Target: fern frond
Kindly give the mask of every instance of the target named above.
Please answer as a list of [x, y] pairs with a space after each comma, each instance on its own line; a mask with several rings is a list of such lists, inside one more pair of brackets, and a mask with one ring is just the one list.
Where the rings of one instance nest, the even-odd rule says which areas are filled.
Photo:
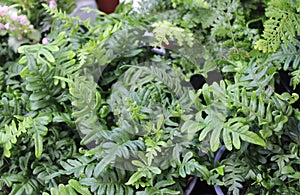
[[88, 52], [86, 48], [82, 48], [78, 50], [78, 53], [77, 53], [80, 66], [84, 66], [82, 65], [86, 64], [88, 57], [89, 53], [90, 55], [89, 50]]
[[57, 188], [50, 188], [50, 194], [44, 191], [42, 195], [61, 195], [65, 194], [76, 195], [91, 195], [91, 193], [89, 189], [85, 186], [81, 185], [78, 181], [74, 179], [70, 179], [67, 185], [61, 184], [59, 184]]
[[213, 36], [223, 36], [221, 37], [227, 36], [231, 37], [232, 35], [232, 27], [229, 21], [235, 19], [236, 21], [236, 16], [241, 14], [238, 12], [239, 6], [239, 2], [235, 0], [225, 0], [223, 1], [219, 1], [215, 3], [213, 11], [214, 13], [212, 17], [214, 17], [213, 23], [211, 24], [212, 28], [211, 32]]
[[125, 73], [124, 77], [124, 81], [126, 85], [130, 86], [130, 91], [134, 91], [135, 89], [140, 87], [147, 83], [150, 83], [156, 80], [167, 86], [175, 95], [181, 103], [181, 104], [186, 106], [188, 104], [189, 100], [188, 92], [189, 86], [184, 86], [184, 81], [181, 80], [181, 78], [184, 78], [182, 74], [171, 68], [161, 64], [160, 65], [156, 64], [156, 65], [145, 66], [139, 65], [141, 66], [133, 66], [128, 70]]
[[28, 179], [26, 176], [19, 174], [18, 175], [9, 173], [3, 173], [5, 174], [1, 175], [0, 181], [4, 182], [7, 186], [12, 188], [10, 192], [12, 194], [28, 194], [37, 195], [39, 191], [39, 185], [37, 180], [32, 178]]
[[[41, 68], [35, 67], [35, 68], [28, 66], [28, 73], [23, 72], [21, 76], [24, 78], [25, 82], [25, 88], [30, 94], [29, 99], [30, 101], [29, 108], [34, 111], [53, 107], [59, 107], [59, 102], [66, 101], [64, 94], [65, 96], [67, 91], [62, 90], [60, 86], [55, 86], [54, 84], [54, 80], [53, 78], [55, 74], [55, 69], [53, 68], [49, 68], [46, 63], [40, 67]], [[35, 63], [31, 61], [30, 63], [34, 64]]]
[[72, 105], [74, 106], [74, 110], [72, 115], [75, 119], [75, 122], [80, 132], [84, 137], [81, 142], [83, 144], [88, 144], [93, 141], [97, 141], [101, 138], [100, 131], [105, 127], [105, 123], [101, 124], [100, 118], [98, 117], [98, 113], [101, 106], [103, 102], [100, 94], [97, 90], [97, 85], [90, 76], [89, 79], [85, 77], [79, 77], [70, 83], [69, 82], [70, 88], [70, 93], [72, 96]]
[[232, 95], [234, 103], [234, 104], [238, 109], [237, 111], [244, 114], [244, 115], [247, 120], [248, 121], [252, 121], [256, 119], [258, 120], [258, 125], [262, 125], [266, 124], [271, 123], [272, 118], [270, 115], [269, 111], [271, 106], [271, 102], [270, 101], [266, 101], [265, 98], [264, 94], [259, 94], [259, 95], [255, 92], [250, 93], [252, 94], [247, 94], [247, 92], [243, 87], [242, 91], [237, 89], [232, 91]]
[[294, 77], [292, 77], [293, 88], [296, 89], [297, 85], [298, 86], [300, 82], [300, 70], [295, 70], [297, 71], [294, 71], [290, 74]]
[[203, 8], [208, 9], [210, 7], [209, 3], [208, 3], [203, 0], [189, 0], [185, 1], [181, 0], [172, 0], [173, 6], [175, 7], [179, 4], [183, 4], [183, 5], [192, 7], [196, 9]]
[[[57, 183], [59, 179], [62, 174], [59, 172], [61, 171], [57, 165], [55, 165], [55, 162], [51, 161], [44, 161], [40, 159], [38, 160], [41, 162], [35, 161], [32, 164], [31, 162], [31, 167], [33, 167], [32, 173], [31, 174], [38, 180], [40, 184], [51, 187], [55, 187], [58, 185]], [[24, 160], [26, 159], [21, 159]]]
[[51, 15], [53, 19], [58, 19], [66, 22], [64, 26], [67, 27], [72, 27], [72, 32], [74, 33], [78, 31], [79, 29], [79, 25], [81, 24], [85, 24], [88, 29], [90, 28], [90, 19], [89, 19], [84, 22], [81, 20], [79, 16], [75, 17], [71, 16], [64, 11], [63, 10], [53, 9], [49, 7], [50, 6], [46, 4], [42, 4], [45, 10]]
[[208, 133], [211, 133], [210, 138], [210, 143], [212, 151], [216, 151], [220, 146], [220, 137], [222, 137], [225, 145], [226, 146], [228, 150], [232, 150], [232, 144], [236, 149], [240, 149], [241, 144], [240, 140], [242, 140], [251, 143], [263, 146], [265, 146], [265, 144], [264, 140], [260, 138], [257, 134], [249, 130], [249, 127], [246, 122], [244, 118], [240, 118], [230, 119], [227, 121], [216, 120], [215, 116], [216, 117], [219, 117], [218, 114], [214, 113], [215, 114], [209, 113], [209, 117], [206, 117], [205, 122], [203, 123], [208, 124], [201, 132], [199, 138], [200, 141], [204, 140]]
[[273, 0], [268, 3], [268, 7], [266, 9], [266, 15], [269, 19], [264, 22], [264, 31], [261, 39], [256, 42], [255, 48], [261, 50], [266, 53], [271, 53], [276, 52], [282, 43], [286, 45], [289, 42], [295, 43], [296, 35], [300, 35], [300, 14], [296, 12], [293, 1], [285, 0], [277, 1], [279, 0]]
[[17, 142], [17, 138], [23, 133], [28, 133], [28, 135], [31, 135], [33, 140], [34, 140], [35, 150], [35, 157], [40, 158], [42, 154], [43, 150], [43, 143], [44, 139], [43, 139], [46, 135], [48, 131], [47, 125], [51, 122], [52, 118], [50, 116], [44, 115], [46, 116], [38, 116], [32, 119], [31, 117], [27, 117], [23, 118], [17, 125], [13, 120], [11, 124], [12, 125], [6, 125], [5, 128], [5, 133], [0, 131], [0, 135], [1, 139], [0, 144], [3, 145], [4, 150], [4, 154], [6, 157], [10, 157], [10, 150], [15, 143]]
[[118, 161], [124, 163], [122, 166], [121, 164], [122, 168], [125, 164], [125, 160], [130, 161], [130, 158], [135, 157], [134, 155], [140, 150], [144, 150], [144, 143], [140, 140], [129, 140], [122, 143], [112, 142], [107, 142], [102, 145], [102, 149], [105, 154], [105, 157], [96, 165], [94, 173], [95, 177], [98, 177], [110, 163], [115, 163], [115, 165], [119, 165], [116, 162]]
[[48, 125], [52, 120], [51, 116], [47, 115], [43, 116], [41, 116], [35, 117], [32, 121], [30, 128], [28, 128], [28, 132], [29, 136], [31, 134], [33, 138], [35, 147], [35, 156], [38, 158], [40, 158], [44, 149], [43, 142], [44, 142], [44, 138], [47, 134], [48, 133], [48, 129], [46, 125]]
[[79, 178], [84, 174], [85, 176], [90, 177], [92, 176], [93, 170], [95, 167], [94, 163], [93, 162], [94, 159], [89, 157], [81, 156], [79, 156], [75, 159], [68, 159], [65, 161], [61, 161], [60, 163], [61, 165], [64, 169], [63, 173], [69, 175], [73, 175], [77, 178]]
[[157, 41], [152, 44], [155, 47], [160, 46], [164, 43], [168, 45], [169, 43], [169, 40], [176, 40], [177, 41], [179, 46], [181, 46], [185, 43], [192, 47], [193, 45], [194, 38], [191, 32], [185, 31], [184, 29], [177, 27], [166, 21], [161, 21], [163, 22], [157, 22], [153, 24], [154, 29], [153, 30], [154, 35]]
[[272, 80], [275, 73], [271, 74], [268, 74], [268, 70], [272, 67], [272, 64], [267, 62], [262, 64], [253, 60], [251, 60], [248, 65], [246, 69], [245, 70], [244, 69], [241, 77], [238, 81], [236, 81], [241, 83], [240, 85], [244, 87], [248, 90], [251, 91], [251, 90], [255, 91], [258, 95], [262, 93], [267, 95], [268, 96], [269, 95], [269, 91], [267, 90], [267, 86], [269, 85]]
[[126, 181], [126, 173], [124, 170], [120, 169], [115, 169], [111, 168], [101, 174], [98, 178], [93, 177], [89, 177], [81, 179], [80, 182], [82, 185], [89, 186], [91, 190], [92, 193], [97, 194], [125, 194], [131, 195], [135, 194], [133, 188], [124, 184]]
[[107, 47], [107, 52], [109, 57], [112, 59], [120, 57], [131, 58], [139, 54], [143, 51], [141, 48], [144, 44], [143, 42], [142, 44], [143, 38], [144, 38], [143, 33], [145, 33], [145, 30], [137, 28], [133, 28], [127, 27], [129, 28], [125, 28], [121, 29], [113, 34], [106, 40], [107, 44], [106, 49]]
[[283, 64], [283, 70], [285, 70], [285, 71], [290, 69], [295, 70], [299, 69], [300, 65], [300, 41], [296, 39], [295, 43], [288, 42], [287, 44], [282, 44], [280, 50], [274, 54], [270, 56], [269, 60], [278, 63], [278, 62]]
[[168, 188], [169, 187], [173, 187], [171, 186], [175, 184], [175, 181], [171, 180], [165, 180], [154, 183], [156, 184], [152, 187], [145, 187], [147, 188], [143, 191], [139, 191], [135, 194], [140, 195], [150, 195], [154, 194], [161, 195], [168, 194], [173, 195], [180, 194], [180, 191], [178, 191]]
[[22, 95], [19, 90], [20, 89], [12, 89], [9, 85], [8, 87], [7, 85], [6, 90], [1, 96], [0, 103], [0, 127], [3, 127], [8, 124], [12, 122], [12, 120], [14, 120], [17, 118], [14, 116], [22, 115], [22, 114], [24, 111], [25, 106], [24, 102], [21, 97], [22, 97]]
[[70, 46], [68, 47], [61, 47], [59, 52], [54, 53], [54, 56], [56, 60], [56, 62], [54, 65], [55, 69], [54, 85], [56, 86], [60, 84], [62, 89], [65, 89], [67, 84], [65, 81], [57, 79], [55, 77], [71, 78], [75, 78], [79, 76], [81, 65], [77, 63], [75, 59], [74, 58], [76, 54], [71, 50]]
[[[39, 44], [22, 46], [18, 48], [19, 53], [24, 54], [19, 61], [20, 64], [24, 64], [28, 65], [24, 67], [20, 74], [25, 80], [24, 84], [25, 88], [29, 94], [28, 94], [30, 102], [29, 107], [30, 110], [34, 111], [51, 108], [60, 108], [60, 103], [66, 101], [67, 99], [66, 97], [67, 91], [62, 89], [61, 86], [55, 86], [58, 84], [58, 80], [53, 79], [59, 71], [59, 69], [53, 65], [57, 62], [64, 63], [63, 59], [57, 59], [53, 56], [60, 50], [60, 46], [64, 45], [68, 41], [64, 39], [65, 32], [61, 32], [57, 37], [57, 39], [48, 45], [43, 45]], [[62, 52], [62, 58], [69, 53]], [[67, 64], [73, 60], [71, 60], [65, 63]], [[33, 54], [37, 54], [34, 57]]]
[[179, 175], [184, 178], [188, 175], [201, 175], [204, 179], [208, 179], [210, 175], [210, 173], [206, 166], [199, 164], [194, 158], [193, 160], [193, 156], [192, 152], [189, 152], [185, 154], [182, 161], [179, 166]]
[[[220, 145], [220, 139], [222, 139], [228, 150], [232, 150], [233, 147], [239, 149], [241, 145], [240, 140], [258, 145], [265, 146], [265, 141], [258, 135], [258, 131], [263, 138], [268, 138], [274, 133], [282, 133], [284, 125], [288, 120], [288, 118], [292, 113], [292, 109], [291, 104], [298, 100], [298, 94], [293, 94], [291, 95], [287, 93], [280, 94], [273, 93], [268, 96], [262, 93], [258, 95], [255, 91], [248, 92], [246, 88], [241, 88], [235, 85], [229, 84], [227, 88], [223, 80], [220, 85], [214, 83], [212, 86], [204, 85], [201, 92], [202, 93], [207, 105], [203, 107], [201, 112], [205, 112], [207, 115], [204, 120], [202, 117], [198, 117], [199, 124], [196, 127], [197, 130], [201, 130], [199, 138], [202, 142], [208, 135], [210, 138], [210, 146], [213, 151], [217, 150]], [[249, 121], [253, 121], [254, 126], [248, 126]]]
[[4, 80], [6, 75], [5, 74], [3, 68], [4, 67], [0, 67], [0, 97], [2, 95], [5, 82], [5, 80]]
[[[203, 95], [208, 105], [203, 109], [207, 114], [206, 118], [200, 123], [199, 128], [203, 129], [200, 133], [199, 139], [200, 141], [204, 140], [206, 136], [210, 133], [210, 142], [211, 148], [214, 152], [219, 148], [220, 144], [220, 138], [223, 138], [224, 143], [228, 150], [232, 150], [232, 146], [239, 150], [241, 144], [240, 139], [244, 141], [263, 146], [266, 144], [263, 139], [250, 129], [247, 123], [249, 115], [246, 115], [244, 119], [244, 117], [238, 117], [234, 115], [233, 118], [226, 119], [228, 114], [234, 109], [245, 109], [245, 107], [254, 112], [250, 116], [254, 116], [255, 119], [258, 115], [263, 114], [260, 118], [264, 119], [265, 110], [256, 110], [257, 108], [262, 109], [266, 109], [261, 105], [265, 102], [260, 102], [258, 107], [256, 100], [254, 102], [253, 97], [250, 102], [244, 92], [241, 97], [238, 97], [240, 93], [236, 91], [231, 94], [229, 94], [225, 84], [222, 80], [220, 86], [215, 83], [211, 86], [212, 89], [208, 89], [206, 84], [203, 88]], [[210, 90], [211, 90], [212, 94], [212, 100], [210, 97]]]
[[4, 156], [8, 157], [12, 156], [11, 155], [10, 151], [14, 144], [16, 144], [17, 140], [17, 139], [21, 134], [26, 132], [27, 122], [28, 121], [24, 122], [24, 127], [22, 123], [20, 123], [18, 127], [14, 121], [12, 121], [10, 125], [5, 125], [4, 129], [5, 130], [0, 132], [0, 144], [4, 151]]
[[223, 179], [225, 185], [228, 189], [228, 192], [233, 194], [234, 195], [239, 195], [243, 187], [243, 183], [245, 180], [244, 176], [249, 170], [249, 166], [244, 162], [240, 160], [229, 159], [225, 159], [227, 160], [222, 161], [222, 164], [225, 164], [225, 169], [224, 167], [225, 173]]
[[95, 66], [95, 64], [100, 67], [105, 65], [109, 63], [113, 58], [109, 59], [108, 56], [110, 54], [107, 54], [109, 50], [105, 50], [103, 44], [99, 44], [96, 42], [90, 41], [86, 43], [78, 50], [78, 52], [77, 53], [79, 61], [79, 66], [82, 67], [91, 67]]

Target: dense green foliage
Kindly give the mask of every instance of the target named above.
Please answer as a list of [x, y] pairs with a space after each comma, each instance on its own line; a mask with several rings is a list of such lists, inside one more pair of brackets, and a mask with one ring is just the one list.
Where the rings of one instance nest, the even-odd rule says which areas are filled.
[[[30, 9], [27, 14], [31, 22], [37, 25], [42, 19], [52, 25], [49, 29], [38, 28], [50, 41], [44, 44], [32, 43], [18, 47], [18, 54], [8, 55], [4, 52], [1, 56], [6, 56], [0, 66], [0, 194], [84, 194], [144, 194], [149, 195], [162, 194], [183, 194], [190, 176], [195, 176], [211, 185], [222, 185], [232, 194], [299, 194], [300, 165], [299, 152], [300, 130], [299, 93], [299, 30], [300, 18], [298, 1], [286, 0], [253, 1], [221, 0], [173, 0], [169, 2], [144, 0], [142, 4], [150, 9], [140, 8], [140, 14], [131, 10], [131, 4], [120, 4], [115, 13], [108, 15], [92, 9], [98, 16], [93, 23], [89, 20], [83, 21], [78, 17], [71, 17], [67, 14], [71, 4], [66, 1], [59, 1], [60, 9], [39, 4], [39, 9], [48, 11], [44, 18], [34, 18]], [[214, 164], [214, 154], [223, 144], [227, 150], [222, 159]], [[206, 82], [194, 88], [190, 82], [196, 76], [206, 77]], [[168, 48], [164, 56], [156, 54], [152, 49], [161, 46]], [[223, 80], [215, 82], [211, 76], [212, 72], [222, 75]], [[287, 83], [282, 73], [287, 73], [289, 78]], [[19, 0], [20, 7], [25, 2]], [[9, 48], [4, 43], [1, 47]], [[17, 1], [6, 1], [11, 4]], [[48, 20], [50, 15], [54, 20]]]

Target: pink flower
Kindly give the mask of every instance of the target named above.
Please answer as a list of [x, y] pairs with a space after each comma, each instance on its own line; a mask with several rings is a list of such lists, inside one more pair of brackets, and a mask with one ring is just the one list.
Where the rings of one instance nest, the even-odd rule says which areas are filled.
[[20, 18], [16, 15], [18, 14], [14, 14], [10, 16], [11, 20], [16, 21]]
[[14, 26], [10, 26], [10, 28], [9, 29], [13, 31], [14, 30], [17, 28]]
[[19, 17], [19, 20], [21, 25], [25, 25], [27, 21], [27, 17], [24, 15], [23, 15]]
[[52, 9], [56, 8], [57, 6], [56, 2], [54, 1], [56, 0], [50, 0], [49, 3], [49, 7]]
[[7, 22], [4, 26], [6, 30], [7, 29], [8, 30], [10, 26], [9, 22], [8, 24]]
[[21, 37], [20, 35], [17, 39], [20, 41], [24, 40], [23, 39], [22, 35]]
[[29, 29], [33, 29], [35, 27], [33, 25], [29, 25]]
[[46, 37], [42, 39], [42, 44], [46, 44], [44, 45], [49, 44], [48, 37], [47, 39]]
[[24, 15], [23, 15], [19, 17], [20, 21], [20, 24], [24, 26], [25, 25], [27, 21], [27, 17]]
[[0, 6], [0, 16], [2, 16], [6, 14], [7, 14], [7, 13], [9, 9], [9, 7], [7, 6]]
[[5, 27], [1, 22], [0, 24], [0, 29], [6, 28]]

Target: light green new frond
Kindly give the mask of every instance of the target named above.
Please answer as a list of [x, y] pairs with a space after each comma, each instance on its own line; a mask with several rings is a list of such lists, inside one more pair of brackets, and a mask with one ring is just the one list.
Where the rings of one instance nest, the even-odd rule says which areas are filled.
[[81, 185], [78, 181], [74, 179], [70, 179], [67, 185], [61, 184], [57, 185], [59, 186], [55, 188], [54, 187], [50, 188], [50, 194], [44, 191], [42, 195], [91, 195], [90, 189], [85, 186]]
[[210, 8], [210, 4], [206, 2], [203, 0], [172, 0], [173, 6], [173, 7], [177, 7], [175, 6], [182, 4], [186, 6], [189, 6], [195, 9], [203, 8], [207, 9]]
[[154, 36], [156, 39], [156, 43], [155, 41], [152, 45], [155, 47], [160, 46], [164, 43], [168, 45], [169, 44], [169, 40], [176, 40], [179, 46], [181, 46], [186, 43], [187, 44], [191, 47], [193, 46], [193, 44], [194, 38], [192, 33], [185, 30], [181, 28], [175, 26], [167, 21], [160, 21], [162, 22], [157, 22], [153, 24], [154, 29], [153, 30]]
[[77, 53], [79, 61], [79, 66], [82, 67], [86, 67], [95, 66], [95, 64], [98, 66], [102, 66], [107, 64], [113, 59], [109, 59], [107, 54], [108, 50], [106, 50], [103, 48], [103, 44], [99, 44], [99, 43], [93, 41], [89, 41], [89, 42], [85, 44], [79, 49]]
[[268, 18], [264, 23], [264, 31], [261, 39], [256, 42], [255, 48], [261, 50], [266, 53], [272, 53], [277, 51], [282, 43], [286, 45], [289, 42], [295, 42], [296, 36], [300, 34], [300, 16], [299, 11], [297, 14], [295, 4], [290, 1], [286, 0], [271, 0], [268, 5], [266, 11], [266, 15]]
[[14, 144], [16, 144], [17, 140], [17, 139], [21, 134], [26, 132], [27, 123], [24, 123], [24, 127], [22, 123], [19, 123], [17, 127], [16, 123], [13, 120], [10, 125], [5, 125], [4, 129], [5, 130], [0, 132], [0, 146], [3, 148], [4, 152], [4, 156], [8, 157], [12, 156], [11, 155], [10, 151]]
[[10, 150], [13, 146], [13, 145], [17, 143], [17, 139], [22, 135], [20, 134], [26, 133], [31, 136], [32, 136], [32, 140], [34, 141], [35, 151], [35, 157], [40, 158], [42, 154], [43, 150], [43, 139], [46, 135], [49, 129], [45, 126], [52, 121], [51, 117], [47, 116], [38, 116], [33, 119], [29, 117], [24, 118], [16, 124], [13, 120], [10, 125], [6, 125], [4, 129], [4, 132], [0, 132], [0, 142], [1, 148], [2, 146], [4, 150], [4, 154], [6, 157], [10, 157]]
[[295, 89], [300, 83], [300, 70], [295, 70], [297, 71], [294, 71], [290, 74], [294, 77], [292, 77], [293, 88]]
[[152, 187], [148, 187], [143, 191], [139, 191], [135, 194], [138, 195], [154, 195], [152, 194], [161, 195], [173, 195], [180, 194], [180, 191], [176, 191], [172, 189], [168, 188], [169, 187], [173, 187], [171, 186], [175, 184], [175, 181], [171, 180], [163, 180], [158, 182]]
[[90, 54], [88, 50], [84, 47], [84, 48], [79, 49], [77, 54], [78, 56], [78, 58], [80, 66], [84, 66], [82, 65], [86, 64], [88, 57]]

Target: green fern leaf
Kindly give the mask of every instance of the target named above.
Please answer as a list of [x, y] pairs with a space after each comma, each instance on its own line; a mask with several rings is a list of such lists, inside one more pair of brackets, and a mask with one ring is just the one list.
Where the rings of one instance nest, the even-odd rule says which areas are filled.
[[[259, 145], [266, 146], [266, 144], [263, 139], [259, 137], [256, 133], [252, 132], [247, 124], [247, 117], [241, 117], [233, 116], [233, 118], [226, 119], [231, 110], [236, 106], [237, 108], [244, 107], [248, 107], [246, 108], [254, 113], [254, 117], [250, 120], [254, 120], [257, 116], [260, 111], [263, 115], [265, 107], [260, 103], [259, 107], [257, 104], [256, 97], [257, 96], [253, 96], [250, 102], [244, 92], [242, 98], [240, 98], [240, 93], [237, 88], [231, 96], [224, 83], [223, 80], [220, 85], [214, 83], [210, 89], [206, 90], [202, 91], [204, 97], [206, 97], [208, 105], [203, 110], [208, 114], [205, 118], [200, 121], [201, 123], [202, 130], [200, 131], [199, 140], [202, 141], [210, 134], [210, 144], [212, 151], [216, 151], [220, 146], [220, 138], [223, 138], [224, 143], [228, 150], [232, 150], [233, 146], [234, 148], [239, 149], [241, 144], [240, 140]], [[210, 90], [213, 92], [213, 98], [209, 98]], [[261, 118], [265, 118], [264, 114]], [[259, 110], [257, 111], [258, 106]]]
[[225, 173], [223, 179], [225, 185], [228, 189], [228, 192], [233, 194], [234, 195], [239, 195], [241, 190], [243, 187], [243, 183], [245, 180], [243, 176], [244, 175], [246, 174], [249, 169], [249, 168], [246, 163], [243, 162], [239, 160], [229, 159], [227, 161], [227, 159], [223, 161], [222, 160], [222, 164], [225, 164]]
[[5, 129], [4, 127], [5, 132], [0, 132], [0, 146], [1, 144], [4, 150], [4, 156], [8, 157], [12, 156], [11, 155], [10, 151], [13, 145], [16, 144], [17, 140], [18, 137], [21, 136], [22, 133], [26, 133], [31, 126], [32, 120], [31, 118], [24, 118], [24, 120], [23, 121], [18, 123], [18, 127], [17, 124], [13, 121], [12, 120], [11, 125], [5, 125]]
[[143, 148], [144, 146], [143, 142], [140, 140], [135, 140], [131, 141], [128, 141], [121, 143], [107, 142], [102, 145], [103, 150], [106, 154], [104, 158], [97, 164], [94, 171], [94, 175], [97, 177], [101, 174], [108, 165], [114, 162], [119, 158], [123, 159], [124, 160], [129, 159], [130, 155], [138, 151], [138, 150]]
[[266, 11], [266, 15], [269, 19], [264, 22], [264, 32], [261, 39], [256, 42], [255, 48], [263, 51], [264, 52], [272, 53], [277, 51], [282, 42], [286, 45], [288, 42], [295, 42], [296, 35], [300, 34], [299, 26], [300, 28], [300, 17], [299, 13], [296, 13], [294, 9], [294, 5], [292, 1], [284, 0], [281, 1], [273, 0], [268, 3]]
[[208, 179], [210, 175], [209, 171], [206, 166], [202, 165], [200, 165], [194, 158], [193, 160], [193, 156], [192, 152], [189, 152], [185, 154], [182, 161], [179, 165], [179, 175], [184, 178], [188, 175], [195, 175], [203, 177], [204, 179]]
[[8, 187], [12, 187], [11, 188], [10, 194], [19, 194], [17, 195], [26, 194], [30, 194], [37, 195], [38, 189], [39, 189], [39, 185], [38, 181], [32, 178], [28, 179], [26, 176], [19, 174], [4, 173], [1, 177], [0, 180], [1, 181], [5, 183]]
[[[51, 189], [50, 187], [50, 194], [53, 195], [67, 195], [65, 194], [72, 195], [91, 195], [91, 194], [88, 188], [84, 186], [81, 185], [77, 180], [71, 179], [70, 178], [67, 185], [61, 184], [59, 184], [57, 188], [52, 187]], [[49, 195], [49, 193], [45, 192], [43, 192], [43, 195]]]
[[296, 40], [295, 43], [288, 42], [287, 44], [282, 44], [280, 50], [274, 54], [270, 56], [269, 60], [276, 63], [283, 63], [283, 70], [285, 70], [285, 71], [290, 69], [295, 70], [299, 69], [300, 65], [300, 41]]
[[169, 188], [167, 188], [168, 186], [171, 187], [174, 183], [175, 185], [175, 181], [171, 180], [163, 180], [165, 181], [160, 181], [156, 183], [153, 187], [145, 187], [147, 188], [143, 191], [139, 191], [135, 194], [140, 195], [150, 195], [154, 194], [161, 195], [169, 194], [171, 195], [180, 194], [180, 192], [178, 191], [173, 190]]
[[69, 83], [70, 87], [69, 91], [72, 96], [71, 102], [74, 107], [74, 110], [72, 115], [76, 120], [75, 122], [81, 134], [84, 136], [81, 142], [83, 144], [88, 144], [94, 141], [98, 141], [102, 137], [100, 134], [101, 130], [105, 128], [105, 122], [99, 120], [98, 113], [100, 108], [103, 103], [100, 93], [97, 90], [97, 84], [93, 80], [93, 78], [79, 77], [73, 81], [69, 81], [72, 83]]
[[157, 22], [153, 24], [154, 29], [153, 32], [156, 39], [156, 43], [155, 41], [152, 45], [155, 47], [160, 46], [164, 43], [168, 45], [169, 43], [168, 37], [170, 40], [174, 40], [178, 41], [178, 45], [181, 46], [186, 42], [190, 47], [192, 47], [194, 39], [192, 33], [188, 32], [181, 28], [177, 27], [166, 21], [161, 21], [163, 22]]
[[268, 74], [269, 69], [273, 66], [268, 62], [261, 64], [252, 60], [248, 65], [246, 69], [243, 72], [241, 78], [237, 81], [241, 83], [241, 86], [245, 87], [247, 90], [251, 90], [256, 91], [257, 95], [261, 94], [261, 93], [265, 94], [267, 93], [266, 89], [272, 80], [273, 76], [275, 72], [272, 74]]
[[48, 132], [48, 128], [46, 127], [52, 120], [51, 116], [50, 116], [44, 115], [46, 116], [39, 116], [33, 119], [32, 122], [31, 126], [28, 130], [28, 134], [32, 134], [34, 140], [35, 146], [35, 156], [38, 158], [40, 158], [42, 154], [43, 150], [43, 144], [44, 138], [47, 134]]
[[293, 88], [296, 89], [297, 85], [298, 86], [300, 82], [300, 70], [295, 70], [297, 71], [294, 71], [290, 74], [294, 77], [292, 77]]
[[92, 177], [93, 178], [86, 177], [88, 178], [84, 178], [79, 181], [82, 185], [89, 186], [90, 188], [92, 193], [97, 194], [125, 194], [132, 195], [134, 194], [134, 190], [129, 186], [127, 186], [124, 184], [126, 180], [126, 172], [123, 170], [110, 168], [102, 173], [98, 178]]

